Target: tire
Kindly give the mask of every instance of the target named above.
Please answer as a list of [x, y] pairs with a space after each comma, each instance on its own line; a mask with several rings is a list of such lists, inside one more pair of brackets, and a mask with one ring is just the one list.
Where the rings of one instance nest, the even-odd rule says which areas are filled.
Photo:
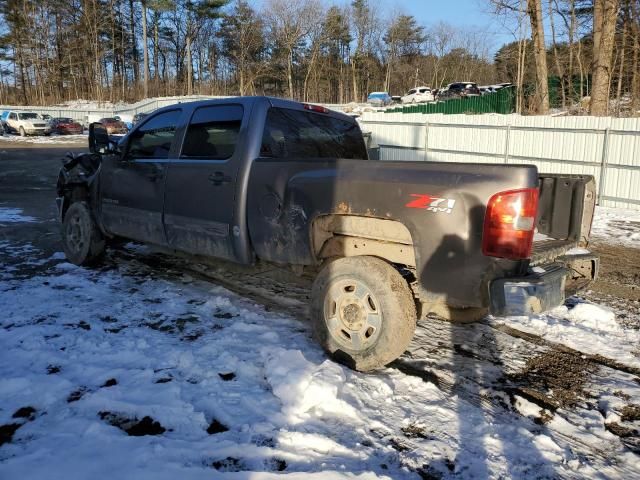
[[406, 350], [413, 336], [416, 325], [416, 311], [414, 299], [407, 282], [390, 264], [376, 257], [358, 256], [334, 259], [325, 266], [316, 277], [312, 290], [312, 317], [314, 336], [327, 353], [336, 360], [355, 370], [368, 371], [383, 367], [397, 358]]
[[21, 127], [23, 126], [19, 127], [19, 134], [21, 137], [25, 137], [26, 135], [26, 133], [23, 127]]
[[89, 266], [97, 264], [102, 258], [105, 251], [105, 240], [97, 225], [94, 220], [87, 203], [83, 201], [71, 203], [71, 205], [66, 212], [62, 225], [62, 237], [64, 253], [68, 261], [79, 266]]

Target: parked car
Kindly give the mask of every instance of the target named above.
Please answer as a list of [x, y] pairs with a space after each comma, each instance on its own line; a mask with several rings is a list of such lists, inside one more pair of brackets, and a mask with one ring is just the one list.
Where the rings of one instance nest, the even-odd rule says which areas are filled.
[[51, 128], [53, 133], [62, 134], [60, 135], [69, 134], [83, 134], [83, 129], [82, 125], [71, 118], [67, 117], [59, 117], [51, 119]]
[[0, 131], [1, 129], [3, 134], [7, 131], [6, 128], [6, 120], [10, 112], [7, 110], [0, 112]]
[[5, 131], [11, 133], [17, 133], [22, 136], [31, 135], [48, 135], [51, 133], [51, 129], [48, 123], [36, 112], [24, 112], [8, 111], [6, 116]]
[[137, 125], [137, 124], [149, 115], [148, 113], [138, 113], [134, 115], [133, 118], [132, 122], [133, 126]]
[[495, 93], [500, 89], [493, 86], [479, 86], [478, 88], [479, 90], [481, 95], [485, 95], [493, 93]]
[[393, 103], [392, 97], [386, 92], [373, 92], [368, 95], [367, 101], [370, 105], [380, 107], [387, 106]]
[[122, 122], [126, 127], [128, 131], [132, 129], [133, 125], [133, 116], [129, 115], [125, 115], [126, 119], [120, 116], [114, 116], [115, 119]]
[[470, 82], [457, 82], [449, 84], [444, 91], [438, 92], [438, 98], [443, 100], [462, 97], [474, 96], [478, 96], [481, 94], [476, 83]]
[[430, 102], [434, 101], [434, 96], [430, 87], [417, 87], [410, 90], [406, 95], [401, 98], [401, 102], [404, 104], [413, 103]]
[[[71, 158], [60, 171], [56, 192], [65, 257], [78, 266], [98, 263], [110, 243], [128, 239], [155, 245], [190, 258], [214, 257], [242, 264], [263, 262], [294, 266], [315, 275], [311, 296], [311, 318], [316, 338], [328, 353], [353, 368], [365, 371], [384, 366], [402, 354], [411, 341], [417, 320], [432, 312], [451, 319], [478, 319], [488, 311], [497, 316], [536, 314], [564, 303], [565, 294], [587, 286], [597, 273], [598, 256], [572, 253], [570, 249], [588, 242], [595, 201], [594, 177], [583, 175], [539, 175], [536, 165], [383, 161], [370, 161], [357, 120], [324, 107], [265, 97], [244, 97], [177, 104], [159, 109], [116, 144], [101, 124], [92, 124], [89, 133], [89, 154]], [[546, 240], [533, 244], [536, 231]]]
[[2, 128], [3, 133], [6, 129], [7, 122], [7, 118], [9, 115], [9, 110], [3, 110], [1, 114], [0, 112], [0, 125]]
[[109, 135], [116, 134], [127, 134], [128, 130], [124, 122], [123, 122], [118, 118], [101, 118], [98, 123], [104, 126], [106, 130]]

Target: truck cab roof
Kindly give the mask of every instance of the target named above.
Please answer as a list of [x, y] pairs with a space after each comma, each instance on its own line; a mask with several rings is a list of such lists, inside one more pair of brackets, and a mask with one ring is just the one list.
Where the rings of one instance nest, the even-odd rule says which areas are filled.
[[[303, 111], [305, 110], [317, 113], [322, 113], [333, 117], [352, 122], [356, 122], [354, 118], [341, 112], [329, 109], [317, 104], [303, 103], [285, 99], [267, 96], [240, 96], [236, 97], [230, 97], [200, 100], [181, 103], [177, 105], [194, 109], [204, 106], [218, 105], [223, 104], [239, 104], [246, 108], [250, 107], [261, 102], [269, 103], [271, 107], [284, 108]], [[175, 104], [157, 110], [157, 112], [175, 109]]]

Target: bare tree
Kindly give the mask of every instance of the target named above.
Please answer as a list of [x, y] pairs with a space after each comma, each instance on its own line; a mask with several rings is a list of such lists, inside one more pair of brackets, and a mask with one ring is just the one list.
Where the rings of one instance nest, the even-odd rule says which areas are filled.
[[293, 73], [294, 63], [294, 53], [299, 44], [310, 32], [321, 17], [322, 8], [319, 0], [269, 0], [266, 5], [265, 15], [268, 21], [273, 38], [283, 47], [287, 56], [286, 60], [288, 92], [290, 98], [295, 98]]
[[607, 115], [609, 110], [610, 85], [612, 72], [612, 60], [615, 41], [615, 30], [618, 14], [619, 0], [594, 0], [593, 21], [593, 61], [592, 65], [593, 79], [591, 94], [590, 114], [600, 116]]
[[538, 113], [546, 113], [549, 109], [548, 71], [547, 62], [547, 53], [545, 40], [544, 23], [542, 12], [542, 0], [527, 0], [527, 10], [530, 20], [532, 37], [536, 67], [536, 104]]

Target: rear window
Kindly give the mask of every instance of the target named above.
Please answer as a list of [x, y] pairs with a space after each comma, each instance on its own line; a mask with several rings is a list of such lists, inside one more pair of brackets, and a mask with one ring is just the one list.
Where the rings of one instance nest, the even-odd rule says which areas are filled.
[[182, 151], [181, 158], [206, 159], [228, 159], [234, 154], [239, 134], [243, 116], [243, 107], [239, 105], [219, 105], [215, 106], [201, 107], [196, 109], [189, 124]]
[[356, 123], [334, 118], [326, 115], [281, 108], [271, 108], [268, 113], [261, 148], [261, 156], [276, 158], [330, 158], [367, 159], [367, 152], [361, 132]]

